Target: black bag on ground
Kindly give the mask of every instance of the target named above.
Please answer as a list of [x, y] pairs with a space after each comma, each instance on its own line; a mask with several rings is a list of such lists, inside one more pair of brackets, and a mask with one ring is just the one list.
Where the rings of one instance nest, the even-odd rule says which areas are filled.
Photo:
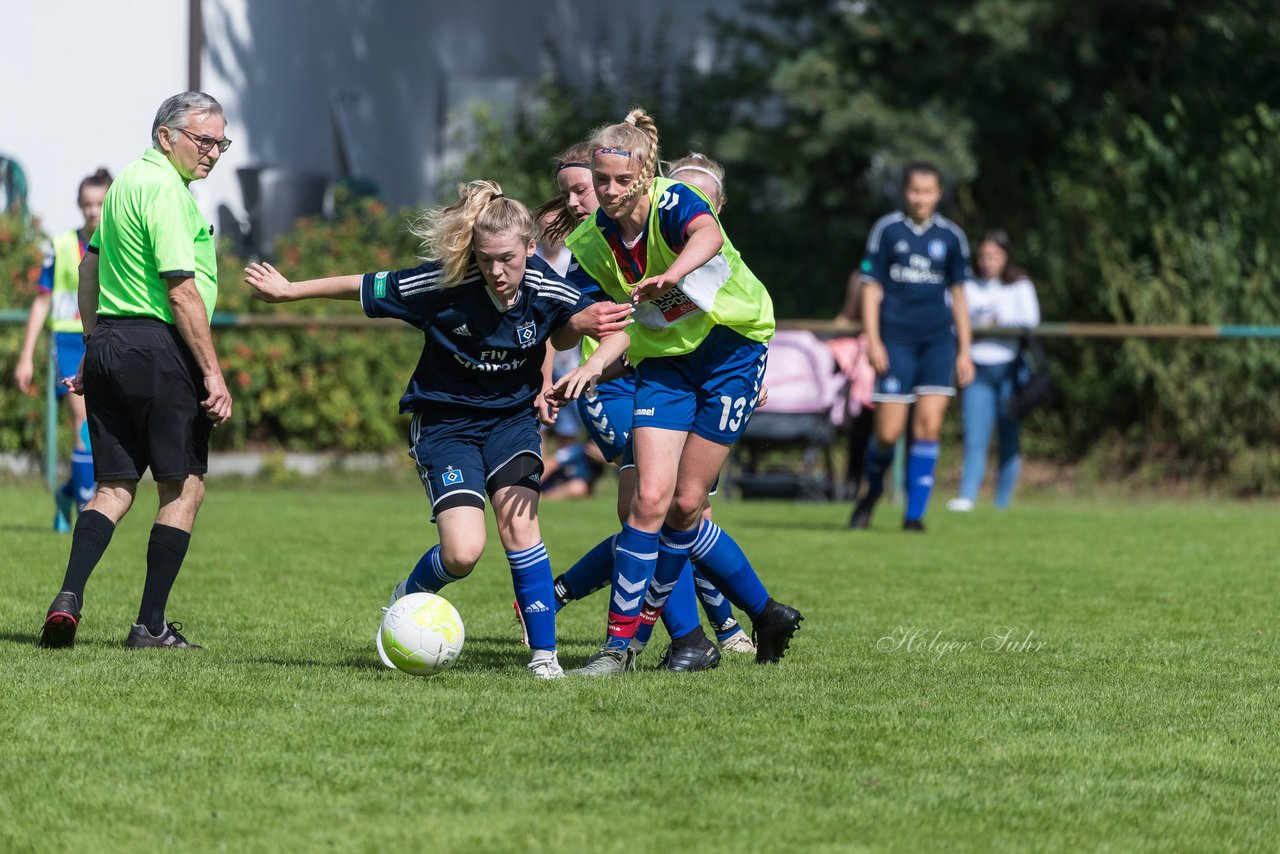
[[1033, 412], [1056, 401], [1058, 397], [1058, 391], [1054, 384], [1048, 368], [1046, 353], [1039, 339], [1030, 332], [1021, 337], [1018, 357], [1019, 365], [1015, 378], [1015, 393], [1010, 403], [1011, 413], [1017, 420], [1022, 421]]

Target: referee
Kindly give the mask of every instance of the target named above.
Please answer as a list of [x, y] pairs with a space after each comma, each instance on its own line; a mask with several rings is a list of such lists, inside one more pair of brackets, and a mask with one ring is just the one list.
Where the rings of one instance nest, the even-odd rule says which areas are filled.
[[186, 554], [195, 517], [202, 502], [211, 428], [231, 418], [232, 402], [214, 348], [209, 324], [217, 294], [214, 239], [187, 186], [208, 175], [228, 146], [222, 106], [208, 94], [188, 91], [163, 101], [152, 126], [152, 147], [125, 169], [106, 194], [100, 223], [80, 267], [78, 296], [87, 347], [81, 371], [69, 386], [85, 396], [98, 490], [75, 524], [65, 579], [48, 612], [39, 643], [45, 647], [73, 647], [88, 578], [106, 550], [118, 523], [132, 505], [141, 476], [149, 467], [158, 489], [159, 507], [147, 550], [147, 573], [139, 614], [124, 643], [127, 648], [195, 648], [165, 616], [166, 602]]

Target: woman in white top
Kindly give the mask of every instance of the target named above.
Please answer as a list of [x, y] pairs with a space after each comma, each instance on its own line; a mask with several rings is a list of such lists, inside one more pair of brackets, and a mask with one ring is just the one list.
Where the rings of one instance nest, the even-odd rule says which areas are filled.
[[[983, 338], [972, 345], [971, 356], [977, 372], [972, 384], [964, 390], [962, 402], [964, 433], [964, 461], [959, 496], [947, 503], [950, 510], [972, 511], [984, 478], [987, 451], [994, 428], [998, 436], [998, 470], [994, 503], [997, 508], [1006, 509], [1011, 501], [1020, 470], [1019, 435], [1021, 425], [1014, 416], [1011, 405], [1015, 392], [1015, 381], [1020, 364], [1016, 339], [1007, 338]], [[979, 280], [966, 283], [965, 292], [973, 329], [996, 327], [1035, 327], [1040, 323], [1039, 307], [1034, 285], [1011, 261], [1008, 235], [997, 229], [987, 234], [979, 244], [976, 258]]]

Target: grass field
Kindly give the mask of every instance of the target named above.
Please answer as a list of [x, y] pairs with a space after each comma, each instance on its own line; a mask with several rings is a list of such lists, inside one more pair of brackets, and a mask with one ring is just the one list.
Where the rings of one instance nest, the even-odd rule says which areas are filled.
[[[79, 646], [68, 652], [36, 649], [37, 626], [61, 576], [69, 540], [47, 532], [47, 498], [34, 486], [5, 487], [0, 502], [0, 851], [234, 850], [902, 850], [1273, 850], [1280, 835], [1280, 728], [1275, 557], [1277, 505], [1035, 498], [1006, 515], [932, 513], [926, 536], [902, 535], [886, 507], [869, 533], [845, 530], [847, 506], [720, 502], [716, 517], [752, 555], [772, 591], [808, 617], [787, 659], [775, 668], [728, 656], [719, 671], [683, 677], [656, 673], [660, 631], [638, 674], [615, 680], [541, 683], [528, 677], [512, 619], [509, 573], [494, 539], [474, 577], [446, 591], [467, 622], [467, 647], [453, 671], [425, 681], [387, 671], [377, 662], [371, 638], [389, 586], [434, 538], [417, 487], [398, 481], [281, 487], [214, 483], [169, 613], [205, 651], [129, 653], [119, 648], [137, 607], [152, 497], [124, 522], [89, 588]], [[557, 573], [614, 525], [611, 496], [586, 503], [544, 506], [544, 533]], [[561, 612], [561, 658], [574, 666], [601, 642], [605, 601], [600, 595]]]

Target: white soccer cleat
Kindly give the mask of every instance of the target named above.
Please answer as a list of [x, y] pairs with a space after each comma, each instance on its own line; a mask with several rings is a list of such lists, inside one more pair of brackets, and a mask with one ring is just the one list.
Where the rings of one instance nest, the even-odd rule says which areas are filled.
[[974, 502], [971, 500], [957, 497], [949, 500], [946, 505], [947, 509], [954, 512], [971, 512], [974, 508]]
[[548, 680], [562, 678], [566, 675], [559, 663], [556, 651], [535, 650], [528, 668], [536, 679]]
[[394, 588], [389, 600], [388, 607], [393, 606], [397, 600], [407, 595], [407, 578], [397, 583]]
[[743, 629], [740, 628], [727, 638], [720, 642], [720, 649], [724, 652], [729, 652], [755, 655], [756, 649], [755, 645], [747, 634]]

